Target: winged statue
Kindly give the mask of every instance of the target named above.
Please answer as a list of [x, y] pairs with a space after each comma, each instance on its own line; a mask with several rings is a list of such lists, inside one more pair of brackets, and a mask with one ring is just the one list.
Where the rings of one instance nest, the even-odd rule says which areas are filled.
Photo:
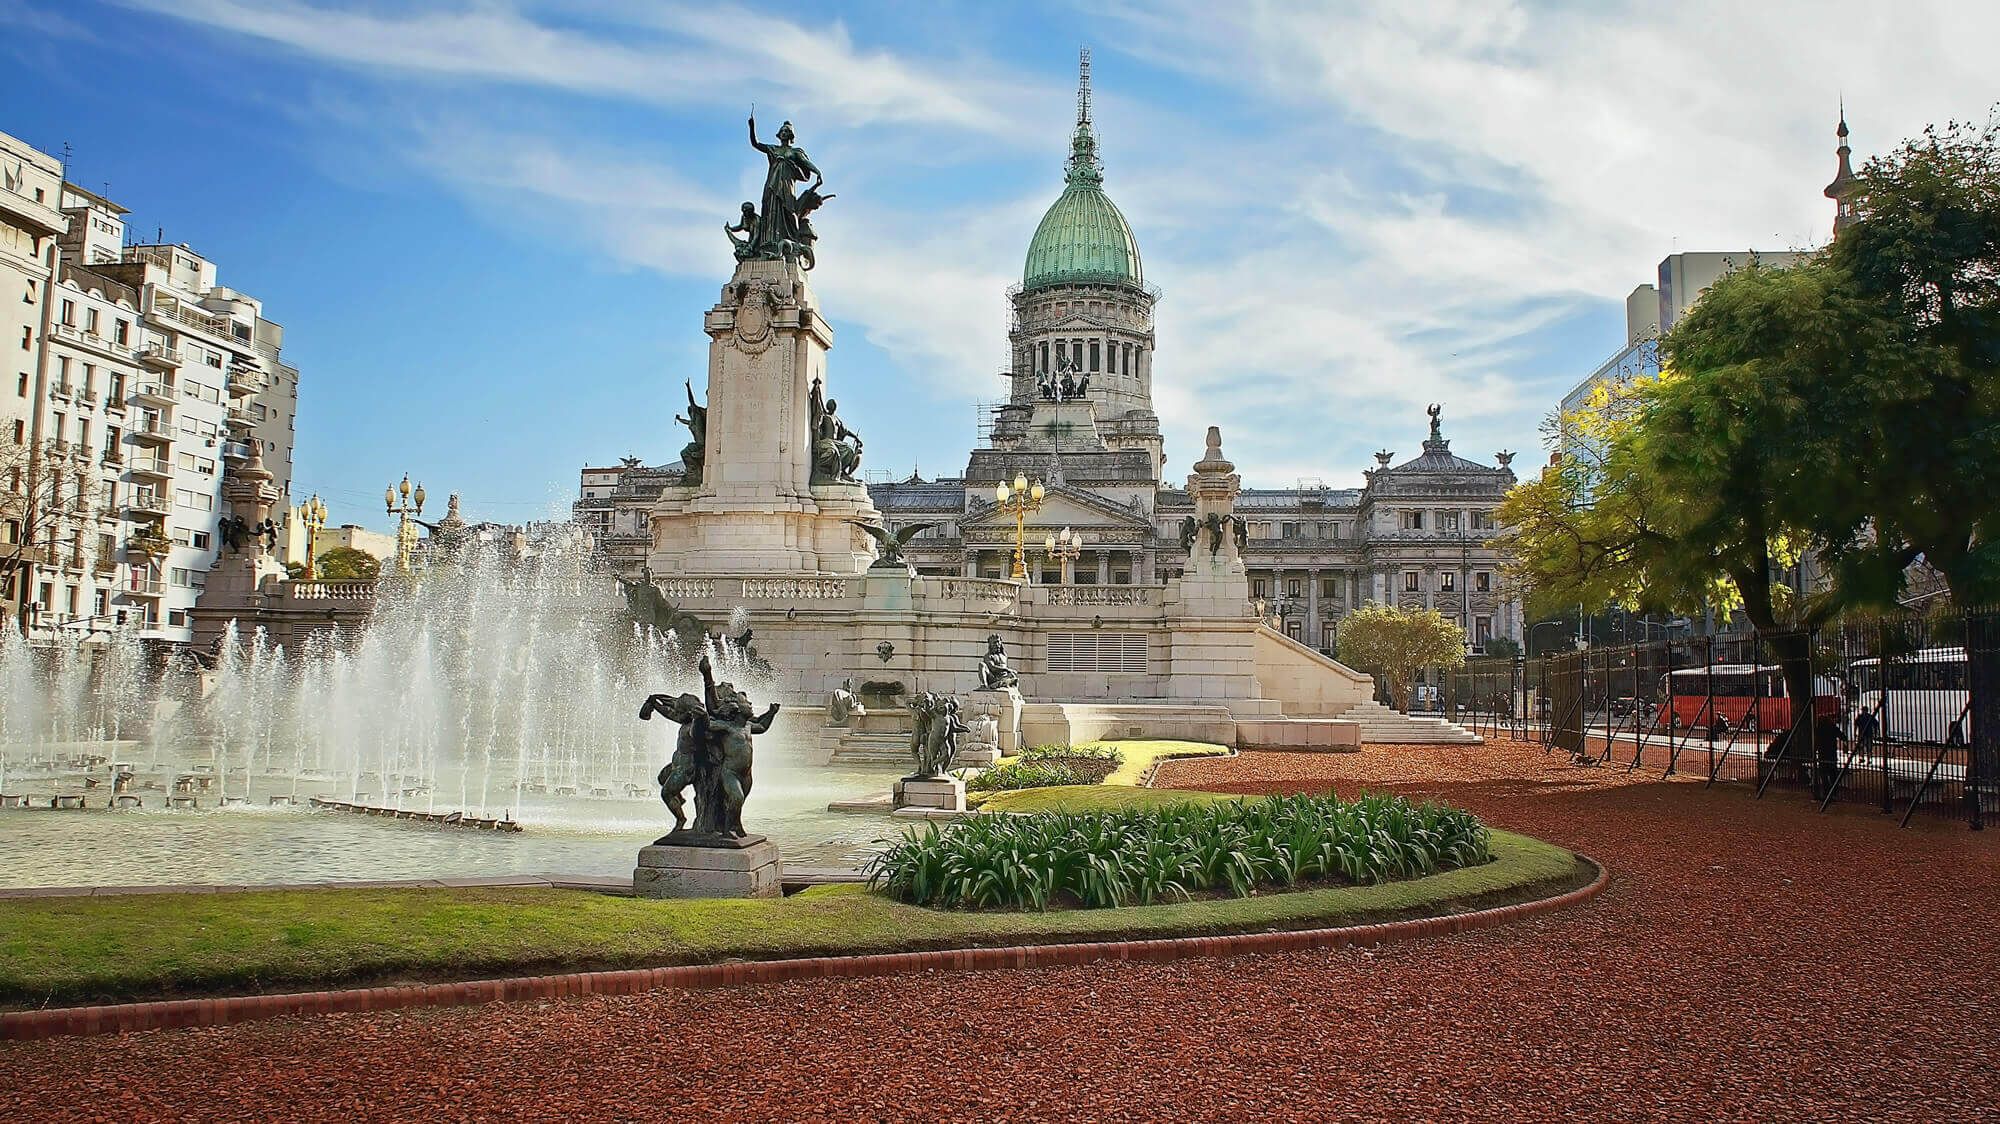
[[891, 531], [859, 520], [846, 520], [851, 524], [865, 530], [878, 546], [878, 557], [870, 568], [891, 568], [904, 567], [908, 565], [903, 556], [903, 549], [906, 544], [923, 531], [941, 525], [937, 522], [927, 522], [908, 525]]

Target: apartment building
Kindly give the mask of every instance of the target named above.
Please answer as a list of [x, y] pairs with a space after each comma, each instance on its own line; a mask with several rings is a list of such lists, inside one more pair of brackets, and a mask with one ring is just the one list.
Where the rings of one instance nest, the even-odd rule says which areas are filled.
[[63, 521], [43, 517], [34, 575], [15, 591], [35, 636], [137, 623], [143, 637], [175, 644], [190, 641], [189, 613], [221, 548], [221, 481], [227, 457], [247, 457], [251, 440], [262, 443], [264, 462], [288, 497], [294, 447], [298, 372], [282, 360], [283, 327], [263, 317], [261, 301], [218, 284], [216, 265], [185, 245], [127, 245], [125, 207], [63, 179], [55, 160], [0, 134], [0, 162], [9, 168], [0, 210], [26, 213], [0, 241], [29, 254], [0, 252], [26, 286], [19, 308], [6, 300], [23, 348], [5, 435], [19, 461], [31, 452], [54, 501], [72, 509]]

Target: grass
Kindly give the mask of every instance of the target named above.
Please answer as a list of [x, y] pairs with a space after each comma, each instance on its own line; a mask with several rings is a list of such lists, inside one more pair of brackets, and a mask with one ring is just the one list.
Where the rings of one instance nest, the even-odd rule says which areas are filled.
[[[649, 901], [570, 891], [525, 888], [316, 890], [0, 900], [0, 1004], [15, 1007], [284, 990], [752, 959], [1127, 938], [1159, 937], [1365, 923], [1534, 898], [1584, 883], [1590, 875], [1569, 852], [1530, 838], [1493, 831], [1495, 862], [1408, 881], [1151, 906], [1038, 913], [950, 913], [898, 903], [858, 886], [823, 886], [784, 899]], [[1152, 793], [1181, 800], [1205, 798], [1198, 794]]]

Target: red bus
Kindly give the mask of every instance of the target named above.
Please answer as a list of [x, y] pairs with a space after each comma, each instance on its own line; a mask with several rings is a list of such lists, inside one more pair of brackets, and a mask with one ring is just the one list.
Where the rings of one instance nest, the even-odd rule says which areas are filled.
[[[1718, 664], [1674, 670], [1661, 678], [1660, 703], [1673, 726], [1744, 730], [1748, 732], [1783, 730], [1791, 724], [1792, 712], [1781, 669], [1775, 665]], [[1823, 678], [1816, 682], [1815, 714], [1838, 714], [1840, 708], [1836, 685]]]

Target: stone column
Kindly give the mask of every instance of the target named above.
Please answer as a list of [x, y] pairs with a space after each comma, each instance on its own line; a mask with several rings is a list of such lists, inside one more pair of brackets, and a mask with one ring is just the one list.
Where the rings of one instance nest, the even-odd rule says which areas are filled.
[[1110, 555], [1109, 551], [1099, 550], [1097, 559], [1098, 567], [1098, 585], [1107, 585], [1111, 584], [1111, 566]]
[[1320, 629], [1319, 584], [1319, 570], [1309, 568], [1306, 572], [1307, 591], [1305, 621], [1303, 639], [1312, 647], [1317, 648]]

